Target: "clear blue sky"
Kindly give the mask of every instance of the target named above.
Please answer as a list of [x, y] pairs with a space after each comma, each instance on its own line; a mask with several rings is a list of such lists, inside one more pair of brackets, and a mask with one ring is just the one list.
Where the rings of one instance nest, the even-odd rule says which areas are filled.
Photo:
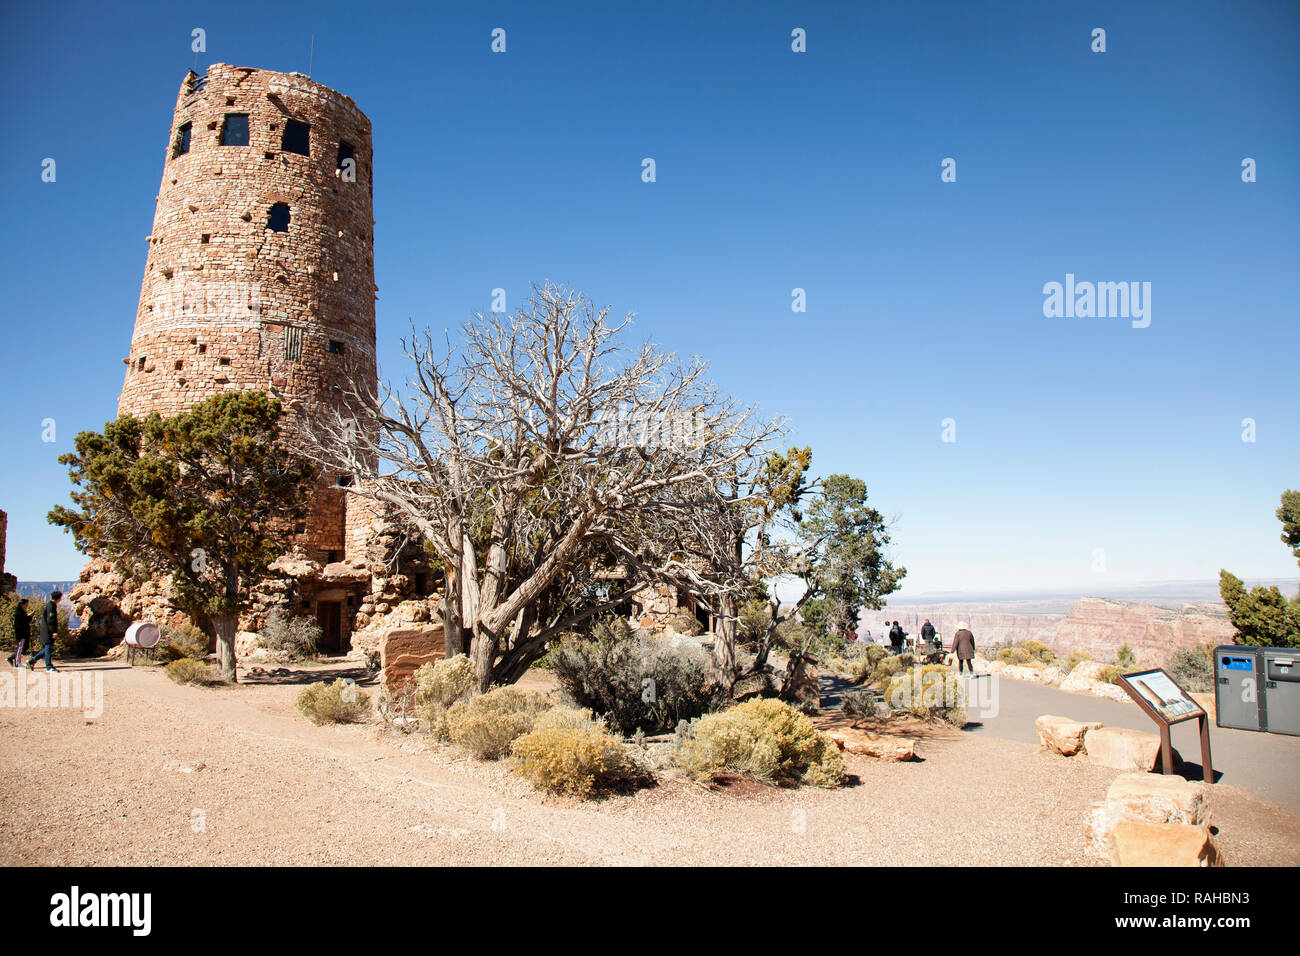
[[[2, 173], [5, 362], [0, 506], [9, 512], [8, 567], [25, 580], [74, 578], [83, 560], [43, 515], [69, 488], [57, 456], [115, 414], [176, 91], [192, 61], [191, 29], [206, 29], [208, 62], [304, 71], [315, 34], [314, 78], [352, 96], [374, 123], [379, 350], [385, 375], [401, 373], [396, 341], [408, 322], [455, 328], [504, 286], [514, 306], [534, 280], [564, 281], [637, 318], [636, 334], [709, 359], [724, 389], [792, 419], [795, 440], [813, 444], [815, 469], [865, 477], [875, 506], [895, 517], [895, 557], [910, 569], [906, 591], [1076, 587], [1096, 593], [1126, 582], [1214, 577], [1221, 565], [1249, 577], [1296, 576], [1273, 513], [1282, 489], [1300, 487], [1297, 309], [1300, 4], [1278, 3], [544, 3], [4, 4], [0, 19], [0, 75], [6, 95]], [[1045, 319], [1042, 286], [1069, 272], [1083, 280], [1151, 282], [1152, 324], [1135, 330], [1126, 319]], [[507, 29], [507, 53], [489, 51], [492, 28]], [[1258, 161], [1258, 183], [1241, 182], [1242, 157]], [[1107, 53], [1090, 52], [1092, 28], [1107, 29]], [[42, 158], [57, 159], [57, 183], [40, 182]], [[939, 182], [944, 157], [957, 159], [957, 183]], [[792, 288], [807, 289], [807, 313], [791, 313]], [[790, 51], [792, 28], [806, 28], [808, 52]], [[658, 182], [641, 182], [642, 158], [656, 159]], [[955, 418], [957, 442], [941, 443], [941, 420]], [[1241, 420], [1257, 421], [1257, 442], [1241, 441]], [[44, 418], [56, 420], [57, 441], [41, 442]], [[1092, 570], [1095, 548], [1105, 549], [1105, 573]]]

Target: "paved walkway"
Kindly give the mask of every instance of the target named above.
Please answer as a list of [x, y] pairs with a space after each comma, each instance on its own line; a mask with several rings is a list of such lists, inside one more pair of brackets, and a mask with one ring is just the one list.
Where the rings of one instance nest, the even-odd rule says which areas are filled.
[[[1261, 801], [1300, 815], [1300, 737], [1225, 729], [1210, 724], [1211, 756], [1218, 783], [1229, 784], [1251, 792]], [[1080, 720], [1100, 720], [1104, 725], [1157, 733], [1156, 725], [1135, 704], [1062, 691], [1057, 688], [1011, 679], [998, 681], [997, 716], [984, 717], [978, 726], [967, 725], [966, 732], [1036, 744], [1035, 719], [1042, 714], [1054, 714]], [[1188, 778], [1199, 779], [1201, 761], [1198, 720], [1179, 723], [1171, 729], [1173, 745], [1185, 760]]]

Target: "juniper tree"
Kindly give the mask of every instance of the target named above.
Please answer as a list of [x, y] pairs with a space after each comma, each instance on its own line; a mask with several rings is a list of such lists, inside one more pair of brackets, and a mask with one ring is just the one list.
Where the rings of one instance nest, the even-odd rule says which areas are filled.
[[296, 522], [305, 516], [316, 472], [314, 464], [289, 450], [280, 442], [281, 403], [260, 392], [245, 391], [214, 396], [173, 417], [163, 418], [156, 413], [141, 419], [126, 415], [106, 424], [102, 434], [84, 430], [75, 439], [75, 451], [58, 459], [69, 467], [74, 508], [58, 506], [49, 512], [48, 521], [72, 533], [80, 551], [109, 561], [133, 583], [155, 577], [170, 577], [173, 605], [196, 617], [210, 620], [215, 633], [222, 677], [236, 680], [234, 641], [239, 613], [248, 606], [250, 590], [272, 561], [289, 549]]
[[[1290, 601], [1274, 586], [1258, 586], [1247, 591], [1241, 579], [1221, 568], [1220, 575], [1220, 595], [1228, 608], [1230, 620], [1237, 631], [1233, 641], [1241, 645], [1300, 647], [1300, 592]], [[1283, 525], [1282, 542], [1291, 548], [1300, 563], [1300, 492], [1289, 490], [1283, 493], [1276, 515]]]

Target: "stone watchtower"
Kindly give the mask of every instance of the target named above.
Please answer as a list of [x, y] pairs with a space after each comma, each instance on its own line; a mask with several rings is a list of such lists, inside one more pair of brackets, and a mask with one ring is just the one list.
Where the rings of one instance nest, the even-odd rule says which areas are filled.
[[[370, 383], [376, 378], [371, 124], [351, 99], [300, 75], [214, 64], [203, 78], [189, 72], [181, 86], [174, 111], [125, 378], [118, 406], [119, 414], [175, 414], [223, 390], [258, 389], [280, 398], [286, 409], [285, 440], [301, 447], [311, 432], [313, 417], [338, 404], [348, 375]], [[299, 541], [310, 557], [323, 563], [342, 560], [345, 549], [343, 497], [336, 476], [323, 476]]]
[[[202, 78], [190, 71], [181, 85], [172, 120], [124, 384], [119, 399], [118, 414], [175, 414], [223, 390], [257, 389], [280, 398], [286, 410], [284, 438], [291, 447], [306, 447], [315, 417], [338, 406], [348, 377], [371, 384], [377, 377], [373, 243], [371, 123], [351, 99], [299, 74], [213, 64]], [[361, 536], [345, 514], [342, 476], [323, 475], [296, 541], [311, 562], [322, 568], [352, 558]], [[317, 585], [295, 611], [317, 613], [343, 646], [361, 581], [340, 570], [326, 595]]]

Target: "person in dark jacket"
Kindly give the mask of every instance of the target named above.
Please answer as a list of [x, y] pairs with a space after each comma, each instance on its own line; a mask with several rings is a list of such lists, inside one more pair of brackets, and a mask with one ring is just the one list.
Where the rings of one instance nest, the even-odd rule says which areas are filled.
[[15, 605], [12, 622], [12, 628], [16, 643], [15, 653], [6, 659], [13, 666], [22, 667], [22, 659], [27, 643], [30, 639], [30, 619], [26, 610], [28, 599], [24, 597], [20, 597]]
[[899, 621], [895, 620], [889, 632], [889, 637], [891, 646], [896, 654], [901, 653], [904, 644], [905, 634], [900, 625]]
[[37, 659], [44, 656], [46, 671], [57, 670], [52, 664], [52, 656], [55, 642], [58, 632], [58, 603], [63, 594], [57, 590], [52, 593], [42, 611], [39, 629], [39, 635], [44, 645], [41, 650], [33, 653], [28, 663], [28, 668], [34, 670]]
[[973, 675], [973, 660], [975, 649], [975, 644], [973, 635], [965, 622], [959, 622], [953, 640], [952, 651], [956, 656], [960, 675], [964, 665], [968, 672]]
[[927, 644], [934, 644], [935, 640], [936, 630], [928, 618], [923, 623], [921, 630], [921, 638]]

